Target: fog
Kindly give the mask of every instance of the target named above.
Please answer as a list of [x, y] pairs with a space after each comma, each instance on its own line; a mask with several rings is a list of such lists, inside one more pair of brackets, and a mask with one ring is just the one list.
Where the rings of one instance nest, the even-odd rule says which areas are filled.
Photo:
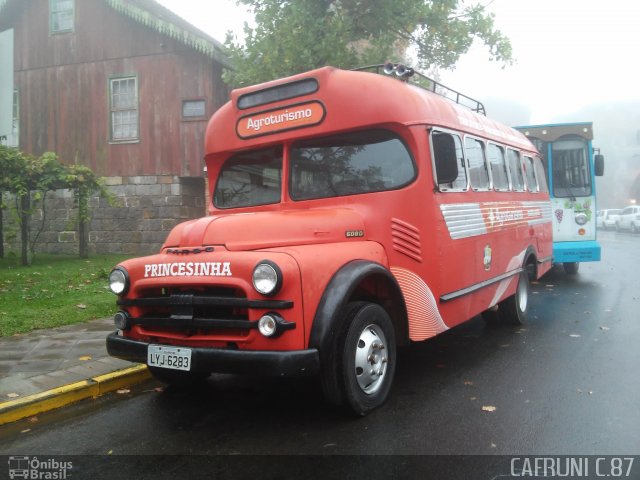
[[[594, 122], [594, 145], [605, 157], [605, 176], [597, 179], [598, 208], [610, 208], [628, 205], [633, 200], [640, 201], [640, 91], [629, 59], [637, 42], [637, 26], [640, 22], [640, 2], [633, 0], [610, 0], [606, 2], [585, 2], [581, 0], [538, 0], [532, 3], [524, 0], [493, 0], [485, 3], [497, 26], [511, 41], [516, 62], [508, 67], [489, 60], [488, 49], [476, 41], [468, 54], [462, 56], [455, 69], [438, 72], [437, 77], [446, 85], [483, 102], [490, 117], [509, 125], [546, 124], [562, 122]], [[159, 0], [162, 4], [222, 42], [226, 31], [232, 31], [238, 40], [242, 40], [242, 22], [251, 20], [246, 7], [238, 6], [234, 0], [219, 0], [206, 4], [196, 0]]]
[[561, 116], [553, 119], [561, 122], [579, 119], [594, 122], [594, 138], [593, 145], [598, 148], [605, 157], [605, 176], [597, 179], [598, 208], [614, 208], [628, 205], [634, 201], [640, 202], [640, 101], [632, 102], [613, 102], [589, 106], [571, 115]]
[[[605, 176], [597, 178], [596, 184], [598, 199], [598, 208], [618, 208], [628, 205], [634, 201], [640, 203], [640, 101], [612, 101], [584, 107], [574, 112], [549, 117], [544, 124], [580, 122], [593, 122], [594, 135], [593, 146], [600, 149], [600, 153], [605, 156]], [[531, 120], [531, 110], [528, 106], [499, 98], [488, 98], [483, 100], [488, 116], [508, 125], [515, 126], [534, 124]]]

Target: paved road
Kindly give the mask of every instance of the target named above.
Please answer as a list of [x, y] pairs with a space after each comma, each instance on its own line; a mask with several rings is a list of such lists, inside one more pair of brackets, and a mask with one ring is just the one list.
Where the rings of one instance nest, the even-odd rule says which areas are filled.
[[558, 268], [533, 287], [531, 320], [526, 327], [489, 328], [478, 318], [429, 342], [415, 345], [400, 353], [397, 378], [391, 398], [383, 408], [362, 419], [348, 418], [325, 407], [314, 381], [269, 380], [217, 375], [199, 392], [154, 391], [155, 383], [141, 385], [128, 394], [116, 394], [40, 417], [36, 423], [22, 422], [0, 431], [0, 454], [151, 454], [299, 454], [316, 455], [339, 454], [370, 455], [402, 454], [605, 455], [640, 455], [640, 288], [637, 281], [640, 267], [640, 236], [605, 232], [599, 236], [603, 246], [603, 262], [582, 265], [578, 276], [568, 277]]

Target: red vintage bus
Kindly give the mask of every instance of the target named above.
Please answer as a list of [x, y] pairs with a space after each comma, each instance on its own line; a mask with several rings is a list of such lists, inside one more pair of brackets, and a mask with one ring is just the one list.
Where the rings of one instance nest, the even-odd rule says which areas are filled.
[[390, 76], [367, 71], [347, 71], [328, 67], [232, 92], [230, 101], [213, 115], [206, 131], [206, 156], [211, 200], [208, 216], [175, 226], [158, 255], [124, 261], [109, 276], [120, 310], [115, 316], [116, 331], [106, 340], [110, 355], [147, 364], [155, 377], [168, 384], [183, 385], [202, 380], [214, 372], [284, 375], [318, 375], [328, 401], [363, 415], [385, 402], [394, 377], [397, 347], [430, 338], [482, 313], [491, 322], [524, 322], [529, 304], [529, 283], [550, 269], [552, 250], [551, 209], [543, 171], [536, 149], [521, 133], [484, 117], [482, 104], [432, 82], [427, 90], [405, 79], [412, 71], [396, 64], [384, 66]]

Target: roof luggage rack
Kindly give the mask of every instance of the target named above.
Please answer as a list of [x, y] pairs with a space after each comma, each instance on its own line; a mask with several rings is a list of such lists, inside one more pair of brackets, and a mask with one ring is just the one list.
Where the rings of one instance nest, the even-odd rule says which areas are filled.
[[418, 77], [412, 79], [411, 83], [416, 85], [426, 90], [437, 94], [469, 109], [473, 111], [486, 116], [486, 112], [483, 103], [448, 87], [416, 71], [412, 68], [398, 63], [388, 63], [373, 65], [352, 69], [354, 71], [372, 71], [379, 74], [383, 73], [387, 75], [395, 74], [400, 79], [406, 82], [415, 75]]

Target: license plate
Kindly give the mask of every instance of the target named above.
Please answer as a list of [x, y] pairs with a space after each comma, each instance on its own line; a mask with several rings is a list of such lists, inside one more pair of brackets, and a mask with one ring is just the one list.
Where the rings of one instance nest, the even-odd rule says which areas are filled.
[[176, 370], [190, 371], [191, 367], [191, 349], [182, 347], [172, 347], [157, 345], [148, 345], [148, 365], [151, 366]]

